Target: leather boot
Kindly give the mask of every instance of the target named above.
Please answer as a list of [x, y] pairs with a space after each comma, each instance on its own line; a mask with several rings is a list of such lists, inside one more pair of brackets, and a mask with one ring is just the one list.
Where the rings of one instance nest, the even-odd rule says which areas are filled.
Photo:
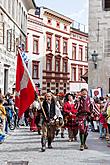
[[80, 150], [83, 151], [84, 149], [84, 134], [81, 134], [80, 132], [80, 143], [81, 141]]
[[64, 133], [61, 133], [61, 138], [64, 138]]
[[52, 148], [51, 141], [52, 143], [50, 136], [48, 139], [48, 148], [51, 149]]
[[84, 134], [84, 149], [88, 149], [88, 146], [86, 145], [86, 141], [88, 134]]
[[41, 143], [42, 147], [41, 150], [43, 153], [46, 149], [46, 138], [42, 137], [41, 139]]

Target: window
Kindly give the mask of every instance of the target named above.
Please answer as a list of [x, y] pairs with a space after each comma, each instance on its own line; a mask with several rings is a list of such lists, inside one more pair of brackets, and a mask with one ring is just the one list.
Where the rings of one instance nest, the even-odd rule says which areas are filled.
[[47, 83], [47, 87], [50, 87], [50, 83]]
[[67, 30], [67, 25], [64, 25], [64, 30]]
[[38, 40], [37, 39], [33, 39], [33, 53], [38, 54]]
[[52, 42], [51, 44], [52, 40], [52, 35], [47, 34], [47, 50], [52, 50]]
[[51, 71], [52, 69], [52, 58], [48, 58], [47, 56], [46, 65], [46, 69], [47, 71]]
[[79, 49], [78, 60], [82, 61], [82, 47], [79, 47]]
[[0, 44], [4, 44], [4, 23], [2, 22], [0, 22]]
[[63, 43], [63, 53], [66, 54], [67, 54], [67, 40], [64, 40]]
[[34, 79], [38, 79], [39, 75], [39, 62], [37, 61], [32, 61], [32, 78]]
[[56, 88], [60, 87], [59, 86], [59, 83], [56, 83]]
[[110, 10], [110, 0], [103, 0], [103, 6], [104, 10]]
[[64, 91], [64, 94], [66, 94], [66, 89], [62, 90]]
[[50, 83], [47, 83], [47, 92], [50, 92]]
[[60, 61], [61, 60], [57, 59], [55, 61], [55, 70], [56, 72], [60, 72]]
[[63, 61], [63, 72], [67, 73], [67, 61]]
[[48, 24], [52, 25], [52, 21], [53, 20], [49, 19], [47, 21]]
[[55, 50], [56, 52], [60, 52], [60, 37], [56, 37], [55, 46]]
[[72, 59], [76, 60], [76, 46], [74, 44], [72, 47]]
[[11, 51], [11, 46], [12, 34], [12, 29], [8, 29], [10, 30], [7, 30], [7, 51], [11, 52], [9, 51]]
[[76, 67], [72, 67], [72, 69], [71, 73], [72, 71], [71, 75], [71, 79], [72, 81], [76, 81]]
[[60, 28], [60, 22], [56, 22], [56, 27], [59, 28]]
[[56, 88], [56, 94], [60, 93], [59, 92], [58, 88], [57, 90]]
[[79, 81], [82, 81], [81, 75], [82, 77], [82, 68], [79, 68], [79, 74], [78, 72], [79, 77]]
[[64, 88], [66, 88], [66, 83], [64, 83]]

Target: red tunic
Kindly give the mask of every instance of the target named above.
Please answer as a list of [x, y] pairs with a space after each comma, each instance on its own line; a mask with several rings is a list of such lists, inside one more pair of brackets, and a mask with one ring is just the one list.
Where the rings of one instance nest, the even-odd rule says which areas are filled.
[[[75, 109], [74, 104], [73, 102], [72, 105], [69, 101], [65, 103], [64, 106], [64, 113], [66, 117], [67, 121], [66, 125], [67, 127], [71, 127], [71, 128], [76, 126], [77, 125], [76, 122], [76, 117], [77, 109]], [[70, 115], [70, 111], [72, 114], [73, 115]]]

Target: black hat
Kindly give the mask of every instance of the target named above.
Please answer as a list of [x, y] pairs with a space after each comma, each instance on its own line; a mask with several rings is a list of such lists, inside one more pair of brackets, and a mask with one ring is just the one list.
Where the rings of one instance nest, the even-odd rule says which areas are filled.
[[65, 101], [68, 101], [68, 96], [72, 96], [74, 100], [75, 96], [75, 95], [71, 93], [67, 93], [65, 96]]

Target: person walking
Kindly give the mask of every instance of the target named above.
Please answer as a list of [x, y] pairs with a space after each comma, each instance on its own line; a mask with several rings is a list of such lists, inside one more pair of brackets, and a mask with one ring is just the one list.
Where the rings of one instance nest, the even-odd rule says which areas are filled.
[[71, 142], [72, 141], [76, 141], [77, 139], [78, 130], [78, 126], [76, 118], [77, 110], [75, 107], [75, 103], [74, 102], [75, 96], [69, 93], [69, 94], [66, 95], [67, 99], [67, 100], [64, 104], [64, 112], [67, 117], [67, 124], [66, 125], [68, 129], [68, 133], [69, 141]]
[[83, 88], [82, 90], [81, 88], [81, 97], [79, 98], [78, 109], [77, 118], [78, 116], [79, 127], [80, 143], [81, 143], [80, 148], [81, 151], [85, 150], [83, 149], [88, 149], [88, 147], [86, 143], [87, 138], [88, 134], [88, 119], [91, 113], [90, 104], [91, 106], [90, 100], [90, 96], [89, 98], [87, 89]]
[[[55, 132], [56, 128], [55, 121], [56, 120], [58, 116], [57, 115], [61, 115], [60, 114], [60, 109], [58, 114], [58, 107], [52, 94], [53, 93], [46, 93], [42, 106], [42, 132], [41, 143], [42, 147], [41, 150], [43, 153], [46, 149], [46, 138], [48, 142], [48, 148], [51, 149], [52, 147], [51, 142], [52, 144], [53, 138], [54, 140]], [[59, 116], [59, 118], [60, 117], [62, 116]]]

